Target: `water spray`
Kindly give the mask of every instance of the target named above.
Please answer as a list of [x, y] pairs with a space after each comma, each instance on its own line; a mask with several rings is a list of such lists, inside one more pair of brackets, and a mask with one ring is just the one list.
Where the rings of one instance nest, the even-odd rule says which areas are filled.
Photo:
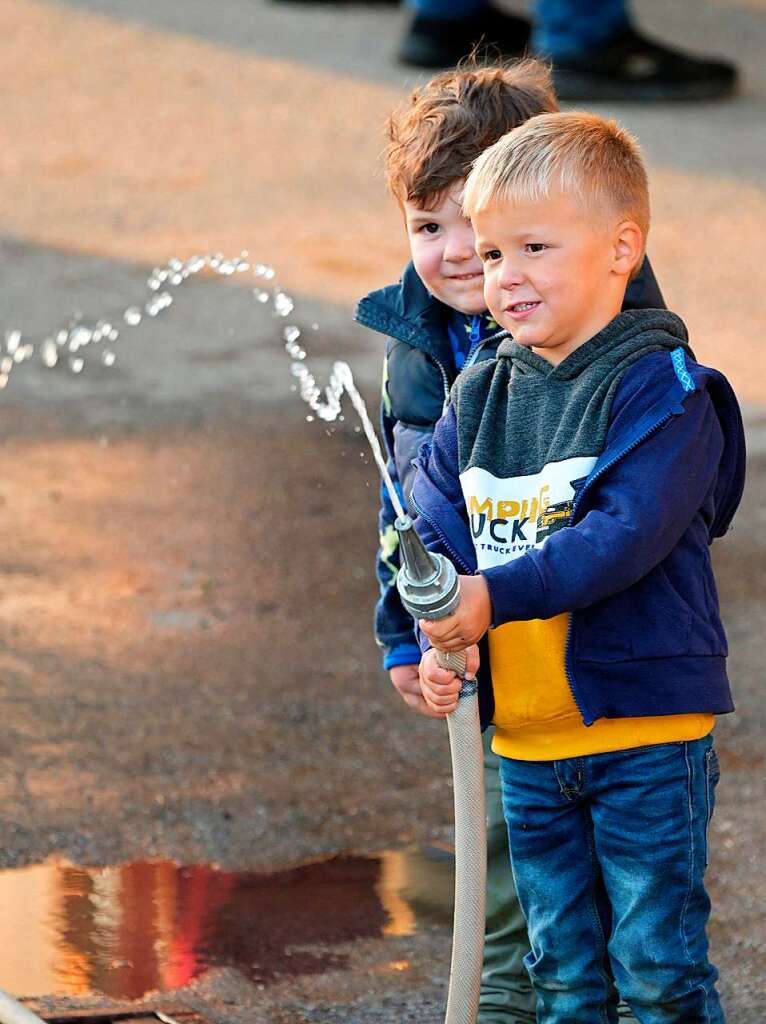
[[[184, 260], [172, 256], [164, 266], [154, 266], [146, 281], [146, 294], [140, 302], [129, 305], [121, 311], [87, 322], [78, 312], [47, 334], [43, 339], [31, 340], [16, 327], [6, 329], [0, 343], [0, 390], [4, 390], [20, 365], [36, 362], [48, 370], [63, 370], [76, 376], [94, 362], [106, 368], [112, 368], [118, 359], [113, 344], [135, 329], [150, 323], [173, 305], [174, 296], [182, 285], [201, 274], [229, 277], [251, 273], [258, 285], [251, 290], [256, 304], [268, 306], [276, 317], [288, 317], [294, 309], [295, 301], [276, 283], [276, 271], [267, 264], [251, 261], [247, 251], [243, 250], [239, 256], [229, 258], [220, 253], [194, 255]], [[292, 325], [283, 332], [288, 354], [295, 359], [305, 358], [305, 352], [294, 343], [301, 331]]]
[[[455, 891], [452, 956], [445, 1024], [475, 1024], [478, 1012], [485, 928], [486, 858], [486, 824], [482, 749], [477, 681], [466, 677], [466, 656], [464, 652], [437, 652], [439, 665], [455, 672], [463, 681], [456, 708], [447, 718], [452, 761], [455, 825]], [[451, 616], [460, 602], [458, 574], [446, 557], [428, 551], [416, 531], [411, 516], [401, 514], [394, 524], [399, 537], [401, 566], [397, 578], [397, 587], [404, 606], [415, 619], [439, 620]]]

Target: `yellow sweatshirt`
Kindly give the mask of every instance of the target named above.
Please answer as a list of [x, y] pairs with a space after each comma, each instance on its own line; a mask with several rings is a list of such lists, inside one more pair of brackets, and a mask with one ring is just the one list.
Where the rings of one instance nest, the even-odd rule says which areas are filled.
[[714, 716], [709, 714], [691, 714], [599, 720], [589, 727], [585, 726], [574, 701], [565, 670], [565, 649], [569, 615], [564, 613], [551, 619], [507, 623], [489, 632], [490, 663], [495, 699], [493, 750], [500, 755], [521, 760], [555, 760], [663, 743], [698, 739], [708, 734], [714, 726]]

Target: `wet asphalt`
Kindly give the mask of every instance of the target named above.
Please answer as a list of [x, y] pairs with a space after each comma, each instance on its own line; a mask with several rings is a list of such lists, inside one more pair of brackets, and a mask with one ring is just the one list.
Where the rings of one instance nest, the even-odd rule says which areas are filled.
[[[239, 281], [195, 280], [181, 287], [168, 313], [121, 334], [113, 368], [90, 362], [80, 375], [23, 363], [2, 395], [0, 643], [0, 868], [34, 864], [54, 855], [88, 866], [157, 858], [244, 871], [280, 871], [319, 858], [451, 841], [451, 797], [446, 729], [405, 711], [380, 669], [369, 622], [376, 589], [372, 571], [378, 481], [351, 414], [332, 428], [313, 422], [293, 391], [281, 333], [288, 322], [300, 325], [312, 370], [322, 383], [336, 357], [348, 359], [374, 409], [382, 343], [351, 323], [352, 296], [369, 285], [375, 266], [353, 267], [353, 232], [326, 241], [337, 262], [290, 261], [290, 241], [273, 234], [297, 308], [288, 319], [276, 317]], [[720, 968], [730, 1021], [740, 1024], [761, 1022], [766, 973], [764, 780], [762, 639], [766, 634], [766, 384], [762, 357], [740, 364], [726, 340], [717, 355], [747, 386], [749, 485], [733, 532], [715, 548], [737, 711], [716, 727], [722, 775], [711, 838], [712, 956]], [[112, 175], [77, 216], [101, 226], [92, 236], [55, 242], [57, 208], [45, 180], [12, 178], [0, 215], [3, 322], [39, 340], [74, 314], [114, 319], [143, 296], [152, 259], [189, 254], [208, 234], [173, 243], [175, 224], [157, 212], [157, 221], [111, 220]], [[448, 929], [434, 922], [412, 934], [362, 938], [332, 947], [343, 967], [259, 984], [233, 968], [215, 968], [179, 994], [221, 1024], [327, 1024], [441, 1020], [450, 948]], [[278, 4], [225, 4], [226, 17], [211, 19], [211, 6], [193, 3], [182, 21], [178, 4], [133, 5], [135, 22], [167, 35], [169, 50], [188, 35], [212, 46], [288, 62], [291, 76], [314, 64], [399, 92], [405, 79], [388, 61], [402, 16], [394, 11], [310, 9], [277, 14]], [[678, 151], [645, 110], [633, 113], [657, 163], [671, 165], [674, 183], [709, 172], [711, 197], [729, 196], [733, 223], [744, 221], [745, 193], [763, 200], [753, 111], [764, 107], [762, 70], [751, 55], [765, 19], [756, 4], [701, 4], [688, 44], [713, 39], [740, 51], [750, 74], [747, 94], [733, 106], [680, 111]], [[68, 10], [120, 16], [121, 5], [93, 2], [68, 5], [7, 4], [4, 15], [22, 34], [27, 18], [54, 23]], [[659, 237], [671, 283], [702, 324], [707, 313], [700, 296], [671, 266], [676, 236]], [[681, 225], [683, 198], [670, 190], [659, 198]], [[298, 215], [286, 225], [311, 255], [322, 241], [305, 240]], [[329, 225], [339, 196], [321, 194], [317, 201]], [[402, 250], [380, 240], [387, 275]], [[379, 52], [369, 59], [362, 49], [372, 30], [381, 32]], [[360, 138], [378, 129], [360, 110], [356, 130]], [[646, 15], [682, 22], [680, 15], [651, 4]], [[57, 189], [73, 170], [60, 162], [51, 173]], [[269, 258], [244, 231], [239, 236], [257, 259]], [[228, 208], [218, 197], [209, 216], [226, 220]], [[743, 316], [754, 323], [757, 302], [749, 295]], [[276, 193], [278, 209], [290, 212], [291, 195]], [[720, 134], [742, 153], [738, 169]], [[324, 41], [317, 58], [306, 25]], [[35, 93], [36, 117], [51, 116]], [[76, 179], [60, 195], [77, 196]]]

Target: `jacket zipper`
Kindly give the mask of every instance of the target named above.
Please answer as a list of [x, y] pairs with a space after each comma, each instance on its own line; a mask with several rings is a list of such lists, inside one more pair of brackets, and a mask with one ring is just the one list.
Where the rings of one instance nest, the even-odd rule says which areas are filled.
[[[591, 486], [616, 464], [671, 420], [676, 413], [669, 412], [615, 456], [587, 481], [575, 499], [572, 512], [572, 525], [574, 525], [575, 516], [583, 496]], [[594, 723], [586, 721], [586, 716], [575, 692], [571, 662], [572, 655], [573, 619], [573, 612], [569, 613], [565, 650], [565, 671], [570, 690], [574, 701], [581, 716], [588, 726]]]
[[481, 314], [477, 314], [472, 317], [470, 333], [469, 335], [472, 347], [480, 340], [481, 320]]
[[[463, 370], [474, 364], [482, 348], [488, 343], [495, 340], [501, 340], [505, 337], [509, 337], [509, 333], [506, 329], [501, 329], [492, 335], [489, 335], [482, 340], [477, 339], [467, 354]], [[471, 334], [472, 341], [474, 341], [473, 330]]]
[[447, 371], [443, 364], [434, 356], [431, 357], [441, 373], [444, 393], [444, 399], [442, 413], [444, 413], [448, 405], [450, 390], [451, 385]]
[[409, 500], [415, 512], [425, 520], [436, 533], [450, 555], [452, 561], [468, 575], [474, 574], [467, 564], [457, 552], [449, 540], [437, 524], [433, 522], [431, 518], [424, 514], [422, 509], [412, 495]]
[[[509, 332], [504, 329], [482, 339], [478, 336], [478, 325], [473, 324], [470, 335], [472, 343], [461, 371], [474, 364], [482, 348], [491, 341], [500, 339], [509, 336]], [[439, 359], [429, 353], [430, 357], [436, 365], [441, 374], [444, 394], [443, 412], [445, 412], [448, 406], [451, 384], [448, 372]]]

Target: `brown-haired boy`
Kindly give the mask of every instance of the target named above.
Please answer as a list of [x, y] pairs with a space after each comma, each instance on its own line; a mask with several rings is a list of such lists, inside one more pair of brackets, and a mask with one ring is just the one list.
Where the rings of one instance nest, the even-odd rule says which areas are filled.
[[[389, 187], [402, 209], [412, 259], [399, 283], [372, 293], [358, 303], [357, 321], [387, 336], [382, 399], [382, 429], [389, 456], [389, 469], [404, 501], [409, 501], [414, 475], [412, 462], [444, 411], [452, 384], [463, 368], [494, 357], [503, 333], [485, 307], [482, 264], [475, 251], [473, 229], [461, 209], [463, 185], [475, 158], [507, 132], [535, 115], [558, 110], [547, 66], [528, 60], [506, 64], [462, 67], [439, 75], [412, 93], [408, 102], [390, 117], [386, 168]], [[532, 1024], [536, 1015], [529, 982], [522, 960], [529, 947], [508, 864], [507, 840], [500, 799], [497, 758], [489, 750], [490, 729], [485, 735], [488, 824], [487, 928], [479, 1024]], [[394, 527], [395, 513], [384, 488], [381, 494], [377, 571], [380, 589], [374, 628], [392, 683], [409, 707], [442, 718], [425, 704], [417, 675], [420, 653], [412, 619], [400, 603], [395, 583], [399, 565], [398, 542]], [[626, 295], [626, 307], [663, 307], [663, 300], [647, 261]]]

